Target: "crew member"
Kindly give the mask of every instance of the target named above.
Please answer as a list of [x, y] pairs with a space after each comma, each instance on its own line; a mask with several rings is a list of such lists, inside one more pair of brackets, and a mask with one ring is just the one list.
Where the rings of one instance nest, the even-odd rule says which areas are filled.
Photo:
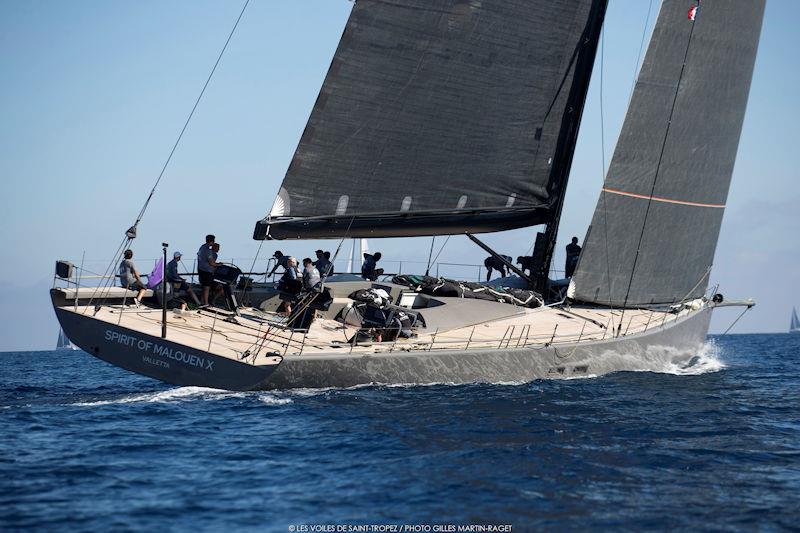
[[533, 275], [534, 270], [536, 266], [534, 260], [534, 256], [518, 256], [516, 263], [520, 264], [520, 269], [523, 273], [527, 272], [529, 276]]
[[285, 272], [289, 268], [288, 263], [291, 256], [284, 255], [281, 251], [277, 250], [272, 257], [276, 259], [275, 264], [270, 272], [267, 277], [271, 277], [276, 271], [279, 267], [283, 267]]
[[323, 250], [316, 250], [315, 254], [318, 260], [313, 263], [319, 273], [321, 277], [327, 277], [331, 275], [333, 270], [333, 266], [330, 260], [330, 252], [323, 252]]
[[121, 286], [129, 290], [134, 290], [138, 291], [134, 299], [136, 307], [140, 306], [141, 300], [144, 296], [145, 292], [145, 286], [141, 279], [140, 273], [137, 270], [133, 261], [133, 252], [130, 248], [124, 251], [123, 259], [119, 267], [119, 275]]
[[[218, 297], [223, 294], [224, 290], [222, 284], [216, 281], [214, 281], [212, 288], [214, 292], [210, 296], [210, 302], [213, 304]], [[211, 246], [212, 255], [214, 263], [215, 271], [218, 264], [218, 255], [220, 248], [220, 243], [214, 242]]]
[[292, 314], [292, 302], [295, 296], [300, 290], [298, 279], [297, 262], [295, 258], [290, 256], [282, 256], [287, 258], [286, 263], [286, 267], [283, 274], [278, 283], [278, 288], [280, 292], [280, 298], [283, 302], [282, 306], [282, 310], [287, 316]]
[[304, 258], [303, 263], [302, 283], [303, 289], [307, 294], [304, 298], [305, 311], [299, 323], [300, 327], [309, 327], [311, 323], [316, 319], [316, 310], [313, 304], [319, 296], [321, 291], [321, 278], [318, 270], [310, 258]]
[[376, 280], [378, 276], [383, 274], [384, 270], [376, 267], [378, 262], [382, 256], [380, 252], [376, 252], [375, 254], [363, 253], [364, 261], [361, 268], [362, 278], [372, 281]]
[[304, 268], [302, 277], [303, 287], [304, 291], [313, 291], [321, 281], [320, 273], [310, 258], [305, 258], [303, 261]]
[[[506, 276], [506, 265], [500, 260], [494, 256], [488, 256], [484, 261], [484, 265], [487, 270], [487, 274], [486, 279], [487, 282], [491, 279], [492, 271], [497, 270], [500, 274], [501, 278]], [[502, 255], [499, 257], [501, 257], [511, 264], [512, 259], [510, 256]]]
[[182, 256], [181, 252], [177, 251], [173, 255], [173, 260], [169, 261], [166, 268], [166, 275], [167, 281], [171, 283], [174, 292], [185, 290], [190, 296], [196, 305], [200, 306], [200, 302], [196, 295], [189, 284], [184, 278], [179, 275], [178, 270], [178, 265]]
[[207, 235], [205, 244], [200, 247], [197, 253], [197, 264], [199, 280], [202, 288], [202, 306], [209, 306], [209, 295], [211, 288], [215, 283], [213, 276], [216, 265], [216, 254], [213, 249], [215, 241], [215, 236], [211, 234]]
[[572, 237], [570, 245], [569, 243], [566, 248], [565, 277], [570, 278], [573, 276], [582, 248], [578, 244], [578, 237]]

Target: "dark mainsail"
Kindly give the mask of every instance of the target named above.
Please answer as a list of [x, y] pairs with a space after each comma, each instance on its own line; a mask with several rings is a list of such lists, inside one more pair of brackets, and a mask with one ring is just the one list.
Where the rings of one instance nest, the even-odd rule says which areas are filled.
[[256, 225], [255, 239], [272, 238], [377, 237], [495, 231], [551, 222], [564, 189], [607, 0], [359, 0], [354, 6], [322, 88], [269, 216]]
[[615, 306], [636, 306], [668, 303], [701, 296], [706, 290], [731, 178], [751, 80], [766, 0], [727, 1], [703, 0], [693, 22], [686, 14], [692, 4], [684, 0], [664, 0], [587, 236], [570, 293], [575, 300]]

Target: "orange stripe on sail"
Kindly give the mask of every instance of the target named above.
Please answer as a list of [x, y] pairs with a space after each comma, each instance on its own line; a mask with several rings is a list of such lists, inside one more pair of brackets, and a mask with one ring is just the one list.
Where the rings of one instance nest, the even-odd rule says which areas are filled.
[[684, 201], [644, 195], [621, 191], [607, 188], [603, 188], [602, 191], [614, 194], [631, 197], [660, 202], [691, 206], [699, 207], [720, 208], [725, 208], [725, 204], [714, 204], [694, 202]]

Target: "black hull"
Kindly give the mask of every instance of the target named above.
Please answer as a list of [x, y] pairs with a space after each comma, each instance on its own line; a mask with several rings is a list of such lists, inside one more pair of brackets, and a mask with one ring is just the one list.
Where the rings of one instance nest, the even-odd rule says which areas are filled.
[[75, 312], [68, 306], [60, 307], [54, 295], [56, 314], [65, 332], [77, 346], [98, 358], [121, 368], [176, 385], [208, 387], [231, 390], [249, 390], [332, 387], [345, 387], [374, 383], [417, 383], [526, 382], [530, 380], [595, 376], [617, 371], [658, 370], [664, 363], [677, 364], [687, 363], [703, 348], [713, 307], [705, 307], [686, 316], [633, 335], [553, 346], [549, 345], [472, 350], [399, 350], [388, 353], [357, 353], [337, 352], [289, 356], [285, 359], [275, 355], [273, 364], [257, 366], [198, 350]]
[[164, 339], [105, 322], [65, 309], [55, 307], [55, 311], [62, 328], [75, 345], [97, 358], [124, 369], [171, 384], [182, 386], [196, 386], [232, 390], [244, 390], [263, 389], [267, 381], [279, 364], [256, 366], [201, 351]]

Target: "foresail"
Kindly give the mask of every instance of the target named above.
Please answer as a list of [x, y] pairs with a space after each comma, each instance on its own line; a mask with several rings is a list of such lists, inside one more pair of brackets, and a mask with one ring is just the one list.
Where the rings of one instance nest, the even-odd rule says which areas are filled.
[[790, 331], [800, 331], [800, 319], [798, 319], [798, 316], [795, 308], [793, 308], [792, 313], [792, 317], [790, 327]]
[[548, 223], [566, 177], [607, 0], [359, 0], [354, 6], [322, 88], [269, 216], [256, 227], [255, 238], [275, 238], [301, 238], [395, 236], [491, 231]]
[[65, 348], [70, 347], [70, 341], [67, 337], [62, 328], [59, 328], [59, 333], [56, 348]]
[[683, 0], [664, 0], [585, 242], [569, 295], [580, 301], [627, 307], [673, 302], [701, 296], [707, 287], [739, 140], [761, 28], [765, 0], [730, 1], [702, 0], [692, 21], [686, 11], [694, 2]]

